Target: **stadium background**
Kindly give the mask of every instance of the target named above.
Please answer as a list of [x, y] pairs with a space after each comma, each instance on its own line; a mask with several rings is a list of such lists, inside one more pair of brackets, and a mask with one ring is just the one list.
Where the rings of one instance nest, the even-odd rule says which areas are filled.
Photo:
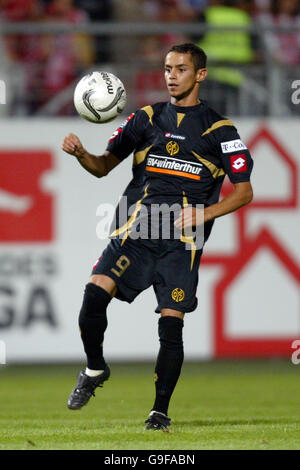
[[[81, 302], [82, 292], [91, 268], [108, 241], [97, 236], [97, 225], [101, 219], [96, 210], [103, 203], [115, 204], [131, 177], [131, 158], [106, 179], [98, 180], [83, 171], [77, 163], [59, 149], [63, 139], [68, 132], [76, 132], [91, 152], [100, 153], [119, 122], [96, 126], [77, 117], [71, 100], [76, 81], [89, 70], [110, 70], [122, 79], [127, 89], [128, 105], [120, 121], [137, 108], [167, 98], [162, 71], [163, 55], [172, 44], [192, 40], [206, 48], [209, 59], [209, 74], [200, 95], [208, 100], [212, 107], [230, 117], [236, 124], [244, 141], [250, 146], [255, 162], [253, 181], [255, 197], [251, 206], [217, 221], [203, 259], [198, 292], [200, 306], [185, 321], [186, 357], [194, 359], [222, 356], [249, 356], [292, 355], [291, 343], [300, 336], [299, 307], [300, 257], [299, 246], [299, 155], [297, 141], [297, 124], [299, 113], [295, 83], [300, 70], [299, 2], [242, 1], [238, 2], [173, 1], [60, 1], [8, 0], [1, 3], [1, 78], [6, 86], [6, 103], [1, 105], [0, 191], [0, 324], [1, 340], [6, 342], [7, 361], [77, 360], [83, 357], [77, 330], [77, 313]], [[106, 341], [107, 356], [113, 359], [147, 359], [155, 357], [157, 346], [155, 298], [150, 288], [130, 306], [116, 301], [110, 307], [110, 325]], [[124, 329], [133, 333], [129, 341]], [[217, 25], [215, 31], [207, 28]]]
[[[252, 153], [255, 163], [253, 175], [254, 202], [236, 213], [217, 220], [201, 266], [198, 291], [199, 305], [196, 311], [186, 316], [184, 337], [186, 360], [200, 364], [204, 361], [220, 359], [259, 359], [268, 372], [272, 360], [280, 358], [282, 370], [291, 365], [294, 341], [300, 338], [299, 284], [300, 280], [299, 136], [300, 34], [300, 8], [297, 0], [210, 1], [206, 0], [18, 0], [1, 0], [0, 5], [0, 104], [0, 330], [1, 358], [3, 379], [10, 368], [22, 379], [21, 368], [14, 369], [14, 364], [85, 362], [76, 322], [83, 291], [91, 269], [107, 242], [96, 235], [100, 204], [111, 203], [115, 205], [131, 177], [131, 157], [106, 178], [99, 180], [86, 173], [71, 156], [66, 155], [60, 148], [65, 135], [70, 132], [77, 134], [91, 153], [101, 153], [110, 135], [129, 114], [141, 106], [167, 99], [162, 71], [162, 58], [172, 44], [193, 41], [207, 50], [209, 75], [201, 90], [201, 97], [208, 100], [211, 106], [232, 119]], [[158, 348], [154, 293], [149, 289], [130, 305], [114, 301], [109, 308], [109, 327], [104, 341], [107, 361], [154, 361]], [[117, 74], [126, 86], [128, 102], [121, 119], [105, 125], [93, 125], [76, 116], [72, 101], [73, 90], [78, 79], [90, 70], [104, 70]], [[222, 195], [231, 189], [227, 181]], [[244, 362], [240, 362], [243, 373], [248, 369]]]

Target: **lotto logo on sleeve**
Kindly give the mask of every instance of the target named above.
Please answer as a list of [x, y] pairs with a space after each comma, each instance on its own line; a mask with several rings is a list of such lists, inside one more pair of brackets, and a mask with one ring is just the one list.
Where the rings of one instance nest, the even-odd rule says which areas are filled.
[[54, 195], [48, 190], [47, 183], [47, 176], [53, 168], [53, 156], [51, 152], [42, 150], [23, 151], [15, 150], [6, 150], [0, 150], [0, 243], [7, 242], [47, 242], [53, 239], [54, 225]]
[[124, 128], [127, 124], [134, 116], [135, 113], [131, 113], [126, 119], [126, 120], [122, 122], [120, 126], [112, 135], [109, 140], [110, 143], [114, 141], [117, 136], [122, 132]]
[[243, 142], [239, 139], [234, 140], [221, 143], [222, 152], [225, 153], [231, 153], [237, 151], [244, 150], [248, 149], [247, 148]]
[[245, 154], [240, 154], [238, 155], [234, 155], [230, 156], [231, 164], [231, 168], [233, 173], [236, 173], [243, 172], [247, 171], [247, 162]]

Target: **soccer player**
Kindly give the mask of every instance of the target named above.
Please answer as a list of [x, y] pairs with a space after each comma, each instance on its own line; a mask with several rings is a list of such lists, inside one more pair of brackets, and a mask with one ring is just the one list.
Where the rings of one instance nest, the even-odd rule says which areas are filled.
[[[77, 383], [68, 400], [68, 409], [79, 409], [88, 402], [97, 387], [109, 378], [110, 370], [103, 356], [103, 343], [107, 322], [107, 307], [113, 297], [129, 302], [148, 287], [153, 286], [158, 302], [156, 312], [160, 314], [158, 329], [160, 347], [155, 368], [155, 401], [146, 423], [146, 429], [158, 429], [168, 431], [171, 421], [168, 415], [169, 403], [180, 374], [184, 356], [182, 333], [184, 314], [195, 310], [197, 305], [196, 292], [202, 247], [196, 246], [192, 236], [186, 236], [186, 232], [201, 222], [204, 227], [204, 242], [208, 239], [215, 219], [238, 209], [252, 201], [252, 190], [250, 176], [253, 164], [250, 154], [231, 121], [221, 116], [199, 98], [199, 87], [207, 75], [205, 51], [190, 43], [171, 47], [165, 59], [165, 80], [171, 101], [147, 106], [130, 115], [122, 126], [118, 128], [109, 141], [106, 151], [100, 156], [91, 155], [84, 147], [77, 136], [70, 134], [65, 138], [62, 146], [63, 150], [74, 156], [85, 169], [97, 177], [103, 177], [133, 152], [133, 178], [124, 192], [129, 207], [135, 203], [135, 209], [123, 225], [117, 225], [111, 236], [111, 240], [94, 267], [85, 289], [83, 301], [79, 316], [80, 331], [87, 359], [87, 368], [79, 373]], [[160, 235], [155, 239], [133, 239], [129, 237], [143, 205], [149, 211], [154, 204], [166, 204], [171, 207], [175, 203], [180, 204], [181, 210], [179, 217], [174, 217], [173, 224], [182, 236], [165, 238]], [[219, 202], [219, 195], [226, 174], [233, 185], [232, 191]], [[204, 208], [195, 207], [201, 203]]]

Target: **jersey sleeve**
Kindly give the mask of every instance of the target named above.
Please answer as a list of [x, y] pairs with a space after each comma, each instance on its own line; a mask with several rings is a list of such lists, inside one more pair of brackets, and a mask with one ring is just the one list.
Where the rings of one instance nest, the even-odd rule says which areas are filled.
[[231, 182], [234, 183], [245, 182], [250, 181], [250, 177], [253, 167], [253, 161], [249, 150], [241, 139], [237, 129], [233, 126], [225, 126], [219, 129], [215, 136], [216, 140], [216, 149], [223, 167]]
[[109, 141], [106, 149], [113, 154], [122, 161], [130, 155], [135, 149], [139, 143], [143, 138], [144, 132], [148, 122], [150, 121], [146, 113], [142, 110], [139, 110], [134, 113], [127, 117], [127, 118], [112, 135]]

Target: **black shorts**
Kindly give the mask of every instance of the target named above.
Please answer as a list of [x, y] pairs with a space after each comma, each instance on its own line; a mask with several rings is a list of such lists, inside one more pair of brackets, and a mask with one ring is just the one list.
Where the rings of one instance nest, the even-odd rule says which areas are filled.
[[162, 308], [170, 308], [184, 313], [194, 311], [197, 306], [196, 292], [198, 281], [198, 272], [202, 250], [186, 250], [186, 244], [179, 240], [133, 240], [129, 237], [122, 246], [122, 239], [113, 238], [93, 268], [92, 274], [100, 274], [107, 275], [115, 281], [118, 288], [116, 298], [130, 303], [143, 291], [152, 285], [156, 294], [158, 305], [155, 312], [160, 313]]

